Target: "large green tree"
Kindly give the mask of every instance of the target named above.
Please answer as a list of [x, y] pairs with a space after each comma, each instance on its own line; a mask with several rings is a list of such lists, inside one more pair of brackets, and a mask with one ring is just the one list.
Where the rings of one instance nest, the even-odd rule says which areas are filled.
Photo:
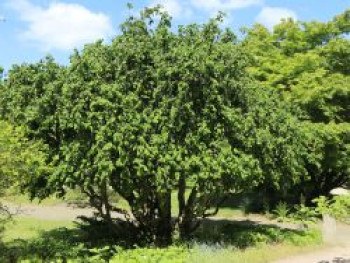
[[[45, 184], [47, 189], [64, 193], [67, 188], [78, 188], [89, 196], [90, 202], [109, 225], [113, 227], [113, 212], [124, 213], [139, 236], [159, 245], [171, 243], [173, 229], [178, 228], [182, 238], [188, 237], [199, 225], [200, 219], [215, 214], [225, 193], [242, 191], [256, 185], [263, 177], [268, 177], [283, 188], [299, 178], [304, 169], [300, 157], [303, 149], [300, 143], [302, 135], [287, 103], [280, 102], [278, 94], [265, 88], [255, 88], [246, 71], [249, 61], [245, 49], [238, 45], [234, 34], [228, 30], [220, 30], [220, 17], [202, 25], [195, 24], [172, 29], [169, 16], [155, 9], [145, 9], [139, 18], [131, 17], [121, 26], [121, 34], [108, 45], [99, 42], [85, 46], [82, 52], [74, 52], [69, 68], [60, 68], [50, 59], [31, 65], [15, 66], [10, 72], [8, 83], [2, 97], [5, 105], [3, 115], [15, 122], [20, 121], [27, 124], [30, 136], [44, 140], [51, 148], [51, 160], [55, 167], [53, 175], [33, 178], [32, 190], [36, 190]], [[112, 189], [128, 202], [131, 211], [123, 211], [111, 202], [108, 194]], [[172, 194], [177, 194], [178, 214], [172, 214]]]
[[276, 90], [282, 95], [284, 99], [293, 105], [295, 109], [293, 110], [302, 122], [307, 135], [304, 143], [309, 152], [305, 156], [305, 167], [307, 171], [300, 181], [299, 188], [291, 185], [294, 195], [299, 194], [306, 195], [309, 200], [321, 194], [327, 195], [332, 188], [340, 186], [350, 181], [350, 163], [347, 157], [349, 154], [350, 114], [350, 42], [348, 37], [350, 30], [350, 9], [337, 16], [333, 20], [324, 23], [318, 22], [297, 22], [289, 19], [276, 26], [272, 32], [260, 25], [256, 25], [247, 31], [243, 44], [252, 56], [252, 64], [250, 72], [260, 85]]

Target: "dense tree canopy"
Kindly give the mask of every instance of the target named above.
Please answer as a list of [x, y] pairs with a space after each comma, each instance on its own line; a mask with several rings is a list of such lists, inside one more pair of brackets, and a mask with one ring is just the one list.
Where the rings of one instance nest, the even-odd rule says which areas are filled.
[[[298, 202], [301, 195], [310, 200], [350, 181], [350, 44], [348, 36], [350, 28], [350, 11], [345, 12], [328, 23], [284, 21], [271, 32], [259, 24], [247, 30], [243, 40], [239, 41], [231, 31], [220, 29], [221, 16], [202, 25], [194, 24], [173, 29], [169, 16], [156, 8], [144, 10], [139, 17], [129, 17], [121, 27], [121, 32], [109, 45], [99, 41], [73, 53], [69, 66], [59, 66], [50, 56], [36, 64], [13, 65], [6, 83], [0, 83], [0, 114], [7, 122], [0, 121], [0, 176], [6, 185], [17, 181], [20, 174], [32, 196], [45, 197], [53, 193], [64, 195], [68, 189], [79, 189], [89, 197], [90, 204], [97, 209], [99, 216], [114, 230], [117, 226], [113, 212], [124, 213], [131, 234], [159, 245], [171, 243], [173, 229], [178, 228], [181, 237], [186, 238], [198, 227], [200, 220], [216, 213], [225, 194], [251, 190], [256, 191], [273, 203], [281, 199], [291, 202]], [[118, 194], [129, 203], [130, 210], [124, 211], [111, 201], [110, 192]], [[46, 163], [53, 170], [39, 168], [44, 159], [33, 139], [48, 145]], [[13, 128], [13, 125], [23, 125], [24, 129]], [[175, 195], [178, 202], [172, 202]]]
[[[39, 174], [47, 173], [47, 166], [45, 166], [45, 154], [39, 149], [44, 149], [39, 143], [27, 140], [24, 134], [23, 129], [14, 127], [8, 123], [0, 120], [0, 197], [2, 197], [9, 188], [21, 187], [27, 184], [31, 179], [36, 177]], [[0, 202], [0, 233], [2, 229], [2, 224], [10, 215], [8, 210]]]
[[0, 193], [11, 187], [20, 185], [33, 175], [42, 172], [42, 170], [38, 171], [38, 169], [43, 169], [42, 165], [44, 161], [44, 155], [39, 148], [43, 148], [38, 143], [27, 140], [24, 135], [23, 129], [14, 127], [8, 123], [0, 120], [0, 178], [1, 176], [0, 185]]
[[[79, 188], [89, 196], [91, 204], [98, 209], [100, 216], [112, 226], [112, 211], [125, 213], [138, 234], [158, 244], [168, 244], [175, 226], [179, 228], [181, 237], [187, 237], [198, 225], [198, 219], [215, 214], [223, 194], [248, 189], [267, 178], [282, 189], [298, 180], [304, 172], [304, 166], [300, 157], [303, 152], [303, 135], [288, 103], [281, 102], [278, 94], [270, 89], [255, 86], [246, 71], [250, 61], [244, 47], [239, 44], [231, 31], [219, 29], [220, 17], [202, 25], [180, 26], [176, 32], [171, 27], [171, 19], [156, 9], [145, 9], [140, 18], [130, 17], [121, 27], [121, 35], [117, 36], [109, 46], [100, 42], [85, 46], [82, 52], [75, 52], [68, 67], [58, 67], [50, 57], [36, 64], [26, 64], [12, 68], [6, 87], [1, 94], [4, 117], [13, 122], [26, 124], [30, 137], [42, 140], [50, 146], [50, 161], [55, 167], [53, 175], [32, 178], [30, 189], [35, 193], [64, 192], [68, 188]], [[112, 189], [128, 202], [132, 211], [123, 211], [110, 202], [108, 193]], [[171, 198], [176, 193], [178, 201], [178, 215], [171, 215]]]
[[295, 108], [295, 112], [302, 111], [298, 113], [299, 118], [303, 123], [305, 133], [307, 138], [304, 143], [309, 152], [305, 157], [307, 172], [302, 181], [300, 194], [307, 195], [311, 199], [321, 194], [328, 194], [331, 189], [342, 185], [350, 180], [349, 144], [350, 140], [350, 43], [349, 39], [350, 23], [350, 9], [327, 23], [315, 22], [296, 22], [292, 20], [287, 20], [276, 26], [272, 33], [259, 24], [247, 31], [243, 44], [252, 56], [252, 65], [249, 71], [261, 85], [271, 89], [278, 90], [285, 100], [292, 104]]

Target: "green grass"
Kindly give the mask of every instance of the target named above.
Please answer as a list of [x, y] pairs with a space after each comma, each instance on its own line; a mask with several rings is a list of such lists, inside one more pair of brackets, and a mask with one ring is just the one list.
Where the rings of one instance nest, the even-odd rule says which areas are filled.
[[216, 217], [225, 218], [230, 218], [241, 217], [245, 215], [243, 209], [239, 208], [235, 208], [223, 207], [222, 209], [221, 207]]
[[39, 237], [42, 232], [53, 230], [62, 227], [72, 228], [74, 226], [73, 222], [69, 221], [44, 220], [34, 218], [20, 217], [16, 217], [13, 221], [6, 224], [4, 233], [3, 237], [3, 241], [6, 243], [11, 242], [17, 239], [27, 240], [32, 239]]
[[238, 250], [235, 248], [228, 248], [214, 249], [208, 248], [207, 250], [199, 249], [192, 254], [187, 260], [187, 262], [192, 263], [211, 263], [215, 262], [236, 263], [267, 263], [276, 260], [288, 257], [294, 255], [311, 251], [322, 248], [322, 244], [314, 244], [306, 246], [295, 245], [289, 244], [279, 244], [277, 245], [264, 245], [256, 247], [243, 250]]
[[[245, 249], [240, 249], [235, 246], [222, 244], [222, 245], [213, 244], [209, 245], [202, 243], [197, 243], [190, 245], [190, 248], [183, 246], [174, 246], [164, 249], [142, 248], [131, 250], [125, 250], [118, 253], [111, 261], [113, 263], [151, 263], [155, 262], [170, 263], [214, 263], [218, 262], [233, 263], [266, 263], [298, 254], [316, 250], [323, 247], [320, 232], [314, 230], [301, 235], [296, 233], [291, 232], [283, 235], [277, 230], [280, 234], [283, 241], [279, 243], [271, 243], [272, 240], [266, 240], [266, 243], [253, 244]], [[256, 232], [252, 229], [245, 229], [248, 236], [254, 232], [256, 236], [261, 238], [261, 233]]]
[[[221, 223], [216, 227], [210, 224], [217, 224], [217, 221], [206, 223], [193, 242], [184, 244], [178, 241], [173, 246], [164, 249], [148, 248], [126, 249], [116, 246], [110, 246], [95, 239], [95, 245], [85, 239], [86, 235], [71, 221], [40, 220], [32, 218], [17, 217], [13, 223], [7, 225], [4, 234], [5, 248], [1, 255], [15, 255], [22, 260], [33, 260], [27, 262], [36, 262], [44, 259], [51, 260], [64, 257], [71, 258], [73, 262], [100, 262], [105, 257], [112, 257], [111, 262], [132, 263], [145, 262], [178, 263], [187, 262], [192, 263], [229, 262], [251, 262], [258, 263], [269, 262], [292, 255], [313, 250], [322, 247], [320, 231], [313, 230], [308, 232], [302, 232], [290, 230], [286, 230], [271, 226], [257, 225], [250, 222], [243, 223], [231, 221], [231, 224]], [[77, 260], [78, 254], [82, 261]], [[94, 239], [98, 237], [93, 235]]]
[[78, 197], [76, 192], [70, 191], [65, 199], [59, 198], [55, 196], [51, 196], [43, 200], [36, 199], [32, 200], [31, 201], [28, 195], [27, 195], [9, 192], [5, 196], [1, 197], [2, 200], [10, 202], [14, 204], [19, 204], [17, 205], [24, 204], [32, 204], [36, 205], [49, 206], [56, 205], [69, 201], [74, 200], [78, 200], [80, 199], [75, 199], [75, 197]]
[[[234, 218], [240, 217], [244, 214], [242, 209], [237, 206], [229, 207], [227, 206], [221, 209], [216, 220], [207, 220], [196, 234], [193, 242], [186, 244], [177, 241], [174, 246], [163, 249], [148, 248], [124, 249], [114, 245], [119, 243], [113, 242], [113, 246], [106, 245], [106, 240], [98, 240], [105, 236], [103, 231], [93, 229], [84, 232], [71, 221], [43, 220], [21, 216], [15, 218], [14, 222], [7, 224], [5, 230], [3, 238], [5, 245], [0, 252], [0, 263], [3, 257], [14, 255], [21, 260], [31, 260], [27, 262], [34, 262], [65, 257], [73, 260], [68, 262], [102, 262], [103, 258], [113, 258], [112, 262], [138, 263], [145, 262], [178, 263], [183, 262], [196, 263], [225, 262], [232, 263], [245, 262], [264, 263], [322, 247], [321, 237], [318, 231], [303, 232], [281, 229], [277, 227], [256, 224], [252, 221], [236, 222]], [[27, 197], [19, 195], [12, 195], [5, 200], [19, 204], [25, 204], [30, 203]], [[64, 202], [60, 199], [52, 197], [39, 204], [47, 206], [54, 205]], [[85, 200], [80, 194], [72, 191], [67, 196], [65, 201]], [[172, 198], [173, 204], [177, 204], [177, 196], [173, 193]], [[120, 206], [128, 207], [125, 201], [119, 200]], [[82, 257], [81, 261], [77, 260], [76, 257]], [[174, 209], [173, 214], [178, 212]]]
[[24, 195], [20, 195], [19, 194], [15, 195], [8, 195], [4, 197], [3, 197], [0, 199], [11, 203], [20, 205], [23, 204], [30, 204], [42, 206], [47, 206], [56, 205], [60, 204], [64, 202], [62, 199], [54, 197], [50, 197], [46, 199], [42, 200], [34, 199], [35, 200], [30, 200], [28, 196]]
[[151, 263], [155, 262], [168, 263], [214, 263], [218, 262], [231, 263], [266, 263], [283, 258], [285, 258], [293, 255], [307, 252], [322, 248], [322, 245], [316, 245], [302, 246], [287, 244], [280, 244], [278, 245], [265, 245], [253, 248], [243, 250], [239, 250], [231, 247], [227, 248], [218, 248], [210, 246], [202, 247], [196, 246], [190, 250], [182, 247], [178, 247], [174, 246], [166, 249], [140, 249], [123, 251], [113, 258], [110, 262], [113, 263]]
[[[245, 249], [240, 249], [235, 246], [229, 245], [221, 245], [213, 244], [209, 245], [202, 243], [195, 243], [189, 247], [183, 246], [172, 246], [166, 249], [144, 248], [120, 251], [111, 261], [113, 263], [151, 263], [155, 262], [170, 263], [214, 263], [218, 262], [233, 263], [266, 263], [298, 254], [316, 250], [323, 247], [319, 231], [312, 231], [304, 235], [291, 235], [285, 238], [284, 242], [280, 243], [263, 243], [254, 245]], [[246, 232], [249, 234], [249, 230]]]
[[[21, 194], [8, 192], [6, 196], [2, 197], [3, 200], [10, 202], [14, 204], [22, 205], [31, 204], [43, 206], [51, 206], [58, 205], [63, 203], [82, 202], [87, 202], [87, 198], [77, 190], [69, 190], [64, 198], [59, 198], [55, 196], [51, 196], [43, 200], [33, 199], [35, 200], [30, 200], [28, 196]], [[236, 206], [231, 207], [222, 207], [216, 217], [234, 218], [235, 217], [244, 215], [243, 208]], [[172, 215], [177, 217], [178, 211], [178, 206], [177, 193], [172, 193], [171, 199], [172, 205]], [[116, 200], [118, 207], [124, 209], [128, 210], [129, 208], [127, 201], [120, 197], [114, 196], [113, 199]]]

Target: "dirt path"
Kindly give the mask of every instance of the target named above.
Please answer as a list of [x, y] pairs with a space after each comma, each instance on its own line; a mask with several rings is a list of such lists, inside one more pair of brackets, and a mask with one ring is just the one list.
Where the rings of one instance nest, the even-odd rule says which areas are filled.
[[336, 231], [333, 238], [327, 241], [325, 248], [321, 250], [295, 256], [281, 260], [276, 261], [273, 263], [350, 263], [350, 226], [348, 225], [337, 223]]
[[15, 204], [8, 202], [1, 201], [3, 204], [8, 207], [9, 211], [13, 214], [20, 216], [30, 217], [35, 218], [47, 220], [69, 220], [73, 221], [80, 216], [86, 216], [88, 217], [93, 216], [94, 210], [90, 208], [79, 208], [75, 206], [66, 204], [64, 203], [56, 205], [52, 205], [48, 206], [31, 204]]
[[320, 251], [316, 251], [305, 254], [292, 257], [274, 262], [275, 263], [349, 263], [350, 261], [350, 244], [346, 245], [345, 244], [343, 245], [338, 245], [334, 247], [324, 249], [324, 250]]
[[[13, 203], [10, 201], [6, 201], [2, 200], [1, 203], [7, 206], [10, 212], [18, 216], [22, 216], [35, 218], [47, 220], [74, 220], [80, 216], [86, 216], [88, 217], [93, 215], [95, 210], [87, 207], [81, 208], [74, 204], [60, 203], [61, 204], [51, 205], [30, 204], [26, 203], [22, 204]], [[244, 222], [245, 221], [265, 225], [274, 225], [279, 227], [293, 229], [297, 229], [299, 225], [284, 223], [280, 223], [275, 220], [271, 220], [261, 215], [255, 214], [245, 215], [241, 214], [231, 218], [221, 217], [213, 217], [208, 220], [211, 221], [229, 221], [231, 220]], [[116, 217], [120, 217], [120, 214], [115, 214]]]

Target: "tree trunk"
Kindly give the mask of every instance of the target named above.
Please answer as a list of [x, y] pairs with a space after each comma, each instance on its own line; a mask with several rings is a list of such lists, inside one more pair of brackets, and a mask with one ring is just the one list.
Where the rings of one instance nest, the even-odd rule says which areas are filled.
[[184, 218], [183, 219], [179, 224], [179, 229], [180, 239], [182, 240], [186, 240], [190, 239], [192, 232], [193, 234], [194, 229], [196, 229], [194, 220], [188, 216]]
[[171, 211], [171, 191], [166, 192], [168, 193], [162, 194], [160, 195], [159, 202], [159, 218], [157, 226], [155, 241], [155, 244], [160, 247], [165, 246], [171, 245], [172, 241], [173, 226], [172, 222]]
[[179, 226], [180, 238], [184, 240], [189, 239], [191, 235], [198, 226], [199, 225], [196, 221], [196, 216], [194, 212], [194, 205], [196, 198], [197, 194], [197, 190], [195, 186], [191, 191], [190, 195], [183, 210], [178, 222]]

